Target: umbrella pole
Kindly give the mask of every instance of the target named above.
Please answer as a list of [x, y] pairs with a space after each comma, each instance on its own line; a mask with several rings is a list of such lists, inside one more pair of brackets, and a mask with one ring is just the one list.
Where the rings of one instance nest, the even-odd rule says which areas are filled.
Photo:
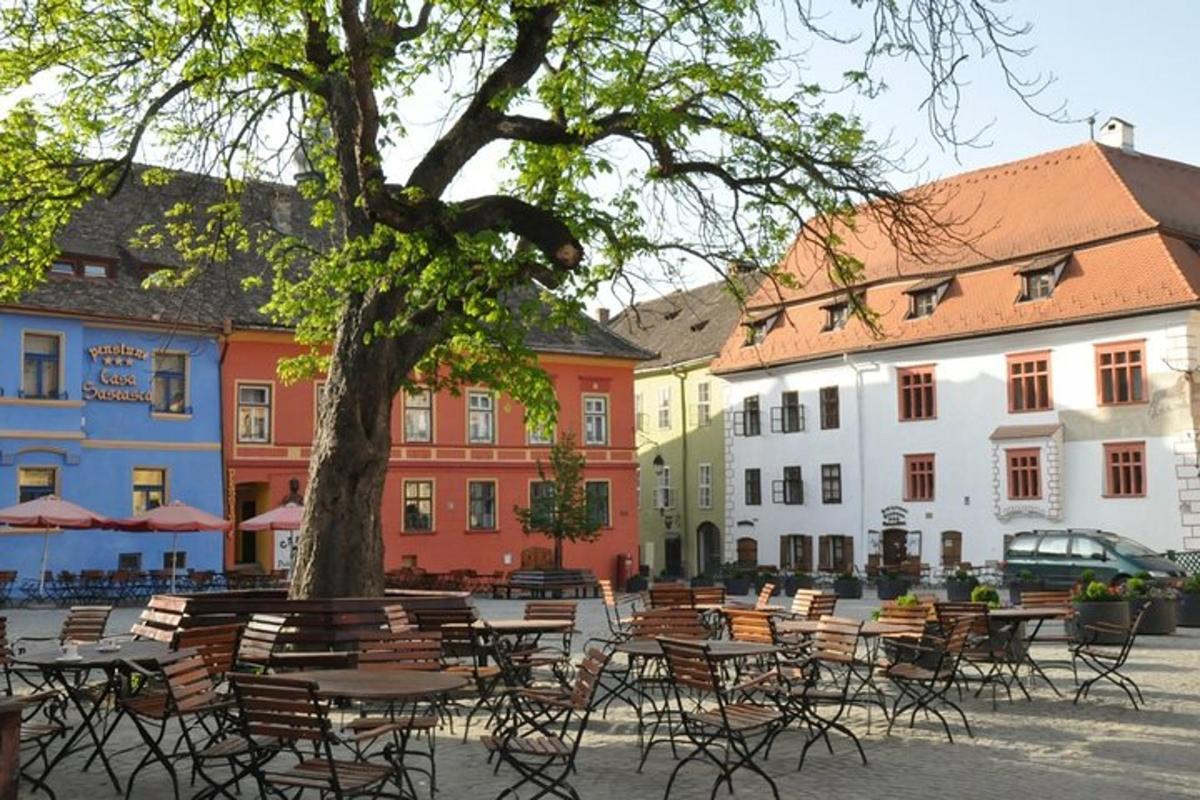
[[44, 594], [46, 566], [47, 566], [48, 556], [49, 530], [44, 531], [43, 544], [43, 549], [41, 563], [41, 567], [39, 579], [39, 595]]
[[176, 559], [177, 549], [177, 542], [178, 532], [174, 532], [172, 539], [171, 573], [171, 593], [175, 595], [176, 589], [176, 581], [177, 563]]

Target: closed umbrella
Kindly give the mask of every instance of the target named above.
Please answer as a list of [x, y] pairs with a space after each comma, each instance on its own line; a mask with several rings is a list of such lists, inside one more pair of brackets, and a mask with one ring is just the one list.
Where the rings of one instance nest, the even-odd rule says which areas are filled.
[[[172, 553], [177, 551], [178, 533], [229, 531], [233, 525], [224, 519], [181, 502], [175, 501], [144, 512], [133, 517], [114, 521], [112, 527], [121, 530], [137, 532], [170, 532], [174, 534], [172, 538]], [[176, 568], [172, 563], [171, 580], [171, 591], [174, 592], [176, 587]]]
[[108, 518], [53, 495], [46, 495], [41, 497], [0, 510], [0, 522], [12, 527], [42, 529], [44, 538], [42, 560], [39, 581], [39, 592], [43, 592], [48, 555], [49, 534], [60, 529], [88, 529], [109, 527], [111, 522]]

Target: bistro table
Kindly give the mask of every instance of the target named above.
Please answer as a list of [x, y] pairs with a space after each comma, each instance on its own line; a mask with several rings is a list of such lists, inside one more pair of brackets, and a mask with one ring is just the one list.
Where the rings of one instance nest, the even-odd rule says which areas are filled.
[[[512, 635], [516, 636], [566, 632], [574, 627], [574, 622], [567, 620], [545, 619], [509, 619], [487, 620], [480, 619], [471, 623], [471, 628], [477, 631], [491, 630], [502, 635]], [[440, 627], [449, 628], [466, 628], [468, 623], [447, 623]]]
[[328, 699], [343, 699], [367, 702], [390, 702], [425, 699], [460, 689], [468, 684], [468, 677], [461, 674], [439, 671], [393, 669], [376, 670], [356, 669], [332, 669], [294, 672], [286, 675], [289, 680], [309, 682], [315, 684], [318, 696]]
[[1032, 648], [1043, 625], [1047, 620], [1068, 618], [1072, 612], [1072, 608], [1068, 606], [1013, 606], [988, 611], [989, 618], [1011, 626], [1015, 637], [1017, 627], [1022, 623], [1035, 623], [1032, 630], [1024, 640], [1021, 647], [1017, 649], [1020, 660], [1030, 668], [1032, 675], [1040, 676], [1060, 698], [1061, 693], [1032, 656]]
[[[80, 715], [81, 721], [58, 751], [49, 761], [41, 779], [45, 781], [59, 762], [76, 749], [76, 744], [86, 732], [92, 744], [80, 743], [83, 748], [92, 747], [92, 752], [82, 769], [87, 770], [98, 756], [115, 790], [120, 793], [121, 785], [104, 750], [104, 746], [125, 713], [117, 699], [122, 691], [120, 667], [124, 661], [152, 669], [185, 653], [171, 650], [167, 643], [149, 640], [123, 641], [117, 649], [101, 650], [98, 644], [79, 645], [78, 649], [79, 659], [65, 659], [58, 649], [40, 649], [14, 653], [9, 657], [13, 662], [39, 669], [48, 685], [62, 687], [71, 704]], [[104, 672], [105, 678], [96, 692], [84, 685], [88, 673], [93, 671]], [[110, 702], [117, 708], [111, 719], [103, 719], [101, 715]]]
[[[864, 621], [859, 634], [866, 639], [884, 636], [900, 636], [908, 633], [908, 629], [900, 625], [872, 620]], [[804, 619], [778, 622], [776, 626], [777, 631], [784, 634], [791, 633], [806, 635], [814, 635], [818, 630], [821, 621]]]

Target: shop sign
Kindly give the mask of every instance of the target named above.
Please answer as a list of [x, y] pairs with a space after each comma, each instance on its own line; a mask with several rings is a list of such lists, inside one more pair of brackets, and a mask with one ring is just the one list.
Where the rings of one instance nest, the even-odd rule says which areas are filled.
[[82, 388], [83, 400], [113, 402], [152, 403], [152, 392], [138, 387], [138, 375], [133, 368], [140, 362], [145, 362], [150, 355], [145, 349], [121, 343], [90, 346], [87, 351], [93, 364], [100, 367], [96, 380], [85, 381]]

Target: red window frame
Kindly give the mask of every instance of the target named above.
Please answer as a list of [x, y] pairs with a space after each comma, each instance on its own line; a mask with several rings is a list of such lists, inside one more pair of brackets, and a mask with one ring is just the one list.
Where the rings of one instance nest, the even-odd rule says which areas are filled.
[[1053, 403], [1051, 385], [1051, 361], [1050, 350], [1007, 355], [1008, 395], [1008, 413], [1020, 413], [1053, 410]]
[[[1102, 406], [1142, 404], [1148, 402], [1148, 381], [1146, 367], [1145, 340], [1136, 340], [1095, 345], [1097, 405]], [[1120, 398], [1122, 385], [1127, 397]], [[1106, 376], [1111, 377], [1111, 383], [1106, 387]], [[1106, 388], [1110, 389], [1110, 396], [1106, 398]]]
[[935, 455], [931, 453], [924, 454], [908, 454], [904, 456], [904, 486], [903, 499], [908, 502], [934, 501], [934, 485]]
[[1144, 497], [1146, 493], [1146, 469], [1145, 442], [1104, 443], [1105, 496], [1114, 498], [1129, 497]]
[[1040, 500], [1042, 496], [1041, 488], [1040, 455], [1040, 448], [1017, 448], [1006, 450], [1006, 459], [1008, 479], [1008, 500]]
[[934, 365], [924, 365], [897, 369], [898, 399], [898, 416], [900, 421], [911, 421], [935, 419], [937, 415], [936, 400], [936, 378]]

